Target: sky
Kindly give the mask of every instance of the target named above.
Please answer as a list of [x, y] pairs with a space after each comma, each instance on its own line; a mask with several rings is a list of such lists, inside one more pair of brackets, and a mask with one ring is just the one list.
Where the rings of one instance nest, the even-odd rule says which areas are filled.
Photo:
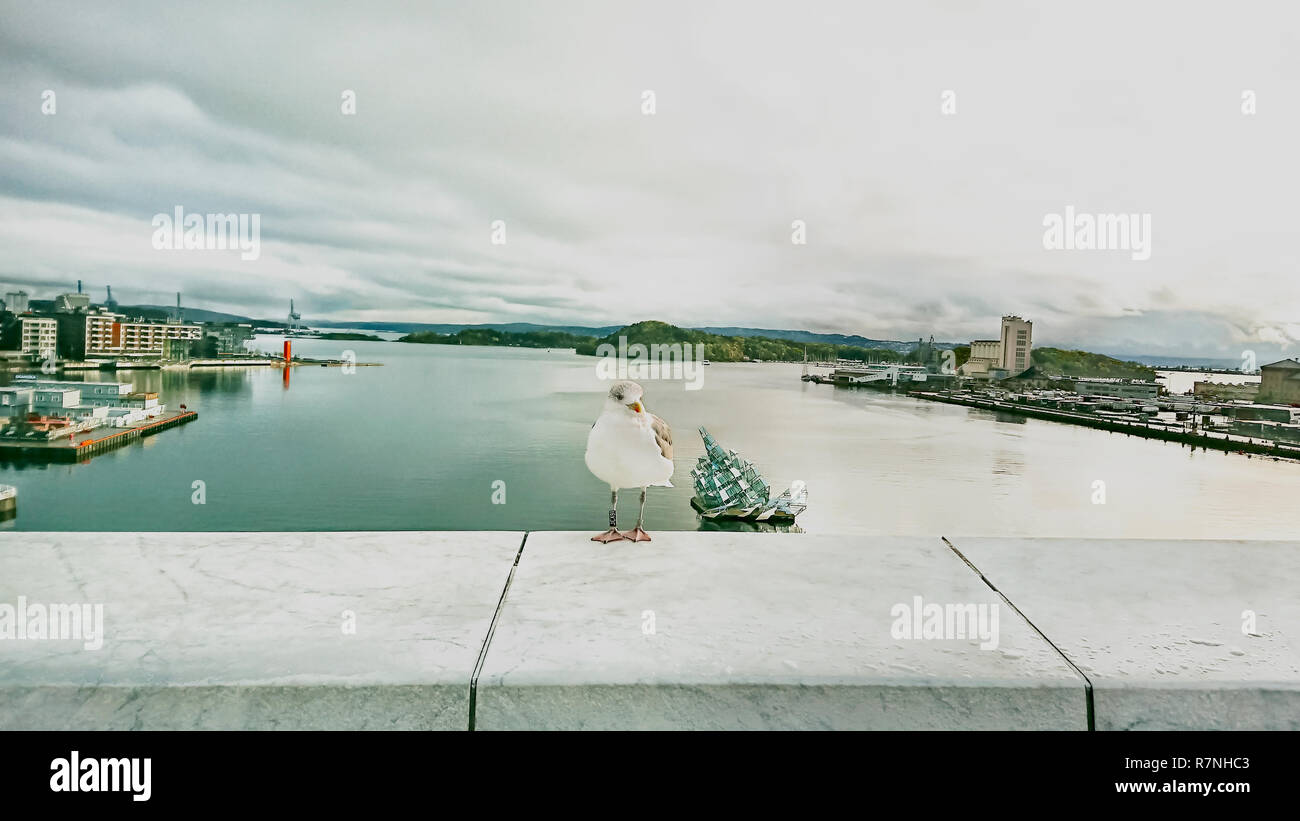
[[[996, 337], [1003, 313], [1033, 320], [1035, 342], [1101, 351], [1234, 358], [1300, 354], [1297, 193], [1300, 188], [1300, 8], [1293, 3], [657, 2], [260, 3], [0, 2], [0, 287], [47, 298], [83, 283], [99, 299], [108, 284], [122, 304], [184, 304], [259, 317], [284, 318], [290, 298], [307, 321], [531, 322], [603, 326], [652, 319], [688, 326], [731, 325], [954, 341]], [[184, 212], [258, 215], [260, 251], [154, 248], [154, 215]], [[1045, 219], [1072, 213], [1149, 218], [1149, 259], [1136, 249], [1045, 248]]]

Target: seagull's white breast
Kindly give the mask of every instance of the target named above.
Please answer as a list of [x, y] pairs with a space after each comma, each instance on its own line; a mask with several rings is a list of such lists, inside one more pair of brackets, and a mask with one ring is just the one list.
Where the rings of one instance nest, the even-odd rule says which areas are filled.
[[673, 463], [663, 457], [649, 422], [649, 413], [629, 414], [621, 409], [602, 413], [589, 433], [585, 459], [588, 467], [595, 476], [615, 488], [636, 488], [654, 485], [670, 485], [669, 480], [673, 472]]

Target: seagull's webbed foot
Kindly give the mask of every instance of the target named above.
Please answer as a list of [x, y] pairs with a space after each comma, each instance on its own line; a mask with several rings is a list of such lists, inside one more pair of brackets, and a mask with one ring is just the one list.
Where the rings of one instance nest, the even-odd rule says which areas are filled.
[[611, 527], [608, 531], [592, 537], [591, 541], [606, 543], [625, 539], [626, 537], [616, 529]]
[[636, 542], [647, 542], [651, 541], [651, 536], [638, 525], [632, 530], [621, 534], [624, 539]]

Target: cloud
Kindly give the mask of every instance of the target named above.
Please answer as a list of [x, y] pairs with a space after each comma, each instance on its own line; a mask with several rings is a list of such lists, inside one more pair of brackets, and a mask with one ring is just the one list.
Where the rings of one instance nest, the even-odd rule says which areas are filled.
[[[1031, 317], [1039, 339], [1177, 351], [1294, 344], [1300, 292], [1294, 276], [1293, 197], [1300, 175], [1293, 156], [1300, 115], [1284, 101], [1300, 64], [1280, 18], [1297, 16], [1283, 3], [1227, 15], [1178, 6], [1174, 27], [1168, 9], [1107, 2], [1074, 9], [1008, 4], [970, 9], [943, 4], [878, 7], [846, 2], [790, 7], [724, 3], [314, 4], [309, 15], [293, 4], [170, 4], [162, 9], [6, 3], [0, 13], [0, 203], [3, 283], [50, 290], [53, 283], [111, 284], [121, 302], [169, 301], [176, 290], [212, 309], [278, 317], [291, 297], [308, 318], [389, 318], [434, 321], [518, 320], [603, 325], [656, 317], [682, 324], [805, 328], [895, 338], [988, 336], [1003, 312]], [[148, 243], [151, 216], [181, 205], [188, 211], [261, 213], [263, 254], [254, 262], [220, 251], [156, 252]], [[1150, 213], [1152, 260], [1138, 263], [1125, 252], [1044, 250], [1042, 218], [1070, 206], [1087, 213]], [[1258, 115], [1240, 113], [1242, 89], [1257, 93]], [[807, 223], [807, 245], [790, 243], [793, 220]], [[357, 115], [339, 111], [344, 89], [356, 91]], [[57, 92], [57, 114], [40, 113], [45, 89]], [[944, 89], [956, 92], [956, 115], [939, 110]], [[491, 243], [493, 220], [506, 222], [507, 244]], [[656, 114], [640, 111], [645, 90], [655, 92]]]

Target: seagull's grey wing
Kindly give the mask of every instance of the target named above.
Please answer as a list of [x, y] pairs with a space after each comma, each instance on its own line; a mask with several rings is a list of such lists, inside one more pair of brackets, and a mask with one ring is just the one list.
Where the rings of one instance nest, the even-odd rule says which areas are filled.
[[671, 461], [673, 457], [672, 436], [671, 430], [668, 424], [661, 418], [654, 414], [650, 414], [652, 427], [663, 457]]

